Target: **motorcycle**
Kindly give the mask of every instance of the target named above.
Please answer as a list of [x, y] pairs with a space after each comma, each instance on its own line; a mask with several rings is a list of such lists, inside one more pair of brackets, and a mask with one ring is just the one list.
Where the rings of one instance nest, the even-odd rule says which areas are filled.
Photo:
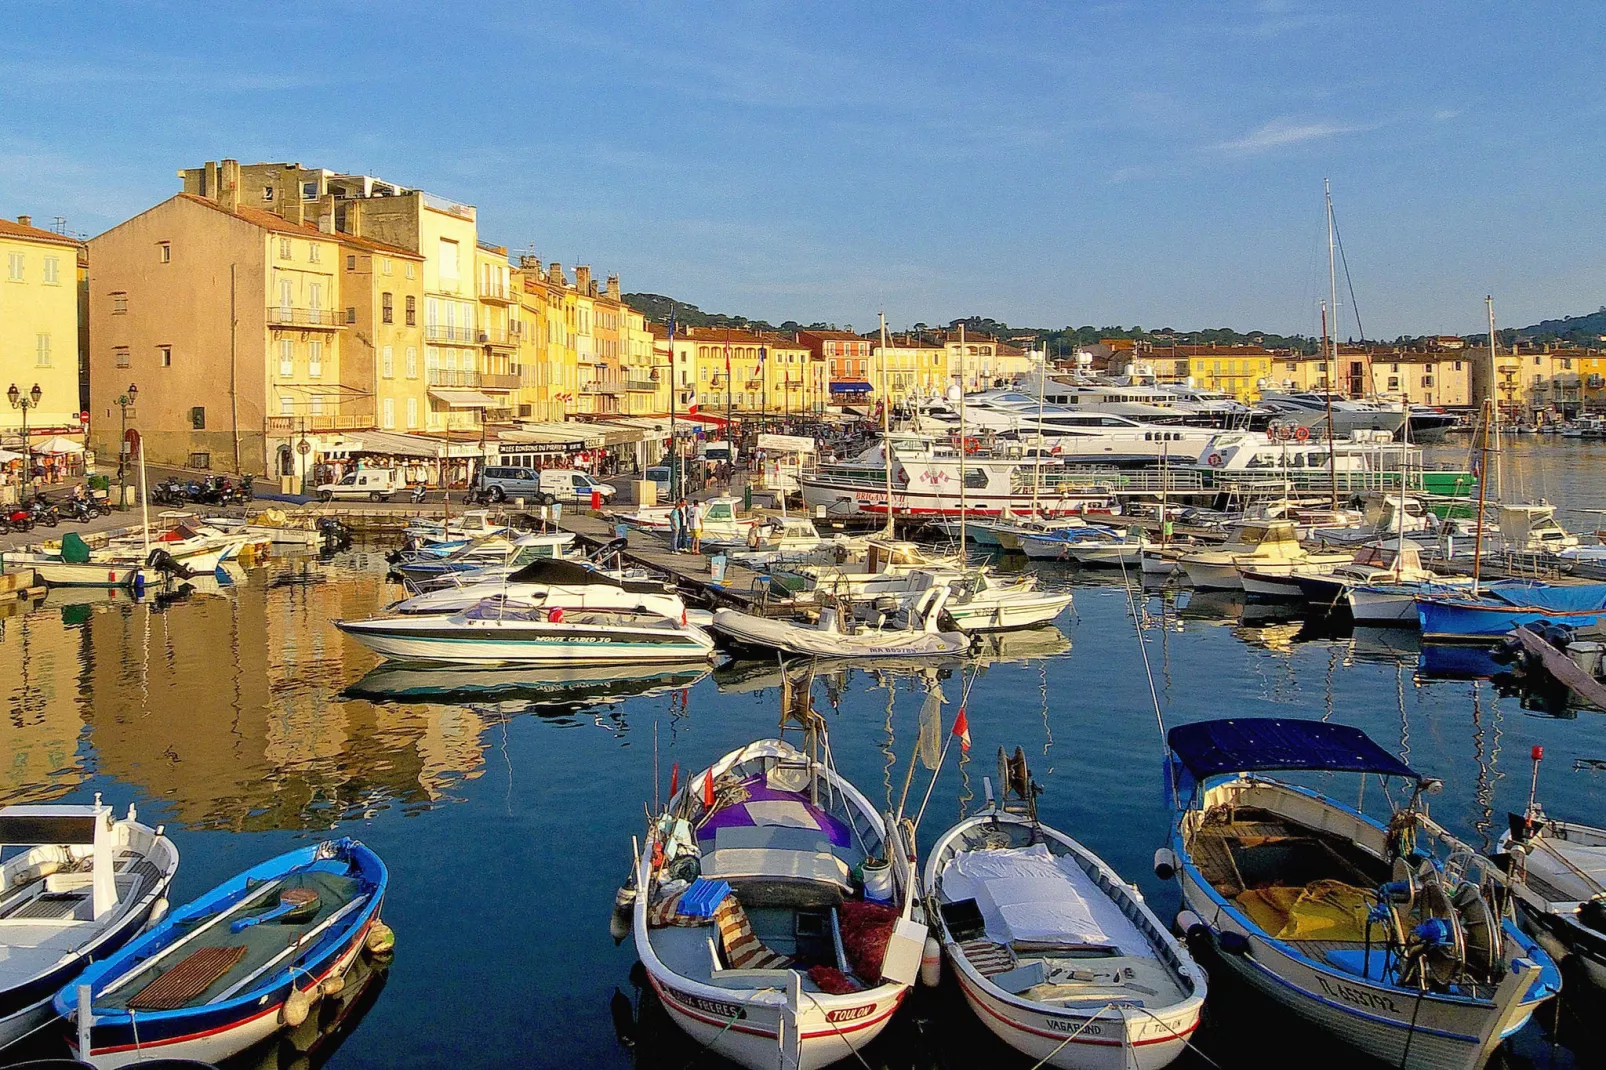
[[26, 507], [17, 505], [3, 507], [0, 511], [0, 533], [11, 532], [26, 532], [32, 530], [34, 523], [31, 513]]
[[31, 520], [36, 524], [41, 524], [47, 527], [54, 528], [60, 524], [60, 513], [58, 507], [51, 503], [41, 495], [36, 495], [30, 502], [27, 508]]
[[63, 506], [62, 518], [70, 522], [81, 523], [91, 521], [102, 515], [102, 511], [93, 501], [86, 498], [68, 498]]

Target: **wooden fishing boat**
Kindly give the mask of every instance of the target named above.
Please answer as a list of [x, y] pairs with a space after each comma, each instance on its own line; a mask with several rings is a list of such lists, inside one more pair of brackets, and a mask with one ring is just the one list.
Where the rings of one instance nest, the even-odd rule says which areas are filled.
[[1037, 785], [1031, 782], [1022, 750], [1009, 760], [1000, 748], [997, 798], [991, 780], [984, 780], [986, 807], [940, 836], [926, 865], [924, 885], [932, 901], [928, 914], [963, 995], [982, 1022], [1003, 1041], [1041, 1065], [1080, 1070], [1158, 1070], [1177, 1058], [1198, 1026], [1206, 993], [1206, 976], [1143, 901], [1138, 892], [1092, 852], [1067, 835], [1039, 822], [1036, 806]]
[[[1498, 868], [1435, 823], [1426, 812], [1425, 796], [1440, 788], [1351, 726], [1304, 720], [1242, 718], [1189, 723], [1168, 732], [1170, 790], [1177, 807], [1170, 845], [1156, 855], [1156, 875], [1180, 879], [1184, 908], [1177, 927], [1213, 945], [1220, 963], [1261, 993], [1366, 1054], [1404, 1070], [1476, 1070], [1560, 988], [1561, 976], [1546, 952], [1501, 911], [1507, 888]], [[1384, 823], [1306, 787], [1262, 775], [1274, 771], [1317, 771], [1403, 779], [1414, 787], [1409, 802]]]
[[[387, 947], [390, 933], [379, 919], [387, 882], [386, 868], [376, 854], [356, 840], [344, 838], [300, 848], [251, 868], [177, 910], [151, 930], [95, 964], [55, 995], [55, 1008], [76, 1026], [72, 1041], [77, 1056], [104, 1070], [160, 1058], [216, 1061], [239, 1052], [283, 1029], [301, 1024], [316, 999], [341, 989], [345, 973], [365, 947]], [[80, 1019], [80, 989], [89, 989], [88, 1015]]]
[[139, 823], [133, 808], [119, 821], [97, 796], [93, 805], [17, 805], [0, 808], [0, 849], [17, 851], [0, 866], [0, 1048], [41, 1028], [57, 1016], [51, 997], [89, 964], [112, 953], [167, 910], [167, 894], [179, 861], [177, 849], [161, 830]]
[[652, 987], [675, 1024], [718, 1055], [753, 1070], [811, 1070], [853, 1056], [880, 1034], [915, 982], [927, 933], [918, 899], [912, 840], [837, 772], [832, 763], [823, 720], [810, 706], [807, 687], [786, 679], [782, 736], [792, 727], [802, 733], [801, 748], [782, 738], [758, 740], [727, 754], [671, 792], [667, 807], [653, 819], [627, 889], [635, 947]]
[[1541, 623], [1564, 624], [1575, 627], [1597, 627], [1606, 621], [1606, 584], [1553, 584], [1537, 582], [1529, 583], [1503, 583], [1456, 595], [1422, 595], [1415, 602], [1423, 638], [1443, 642], [1465, 641], [1482, 642], [1503, 637], [1519, 626]]

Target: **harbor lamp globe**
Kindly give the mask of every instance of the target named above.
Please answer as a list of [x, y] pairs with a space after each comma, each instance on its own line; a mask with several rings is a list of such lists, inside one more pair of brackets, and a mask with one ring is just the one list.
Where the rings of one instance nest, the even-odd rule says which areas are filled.
[[131, 383], [127, 390], [127, 397], [129, 404], [133, 404], [137, 398], [138, 390], [137, 385]]
[[37, 407], [41, 399], [42, 391], [38, 383], [34, 383], [29, 395], [33, 406]]
[[13, 408], [18, 407], [19, 403], [20, 392], [15, 383], [12, 383], [7, 392], [7, 396], [10, 404]]

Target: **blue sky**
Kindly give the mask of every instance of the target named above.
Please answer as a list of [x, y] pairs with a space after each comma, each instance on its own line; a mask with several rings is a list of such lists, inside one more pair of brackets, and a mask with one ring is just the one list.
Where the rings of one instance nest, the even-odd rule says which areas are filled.
[[1489, 291], [1503, 325], [1592, 311], [1605, 302], [1606, 20], [1599, 4], [1272, 2], [896, 4], [350, 3], [251, 5], [8, 3], [0, 11], [0, 211], [95, 234], [174, 192], [176, 169], [213, 159], [286, 160], [381, 176], [478, 205], [483, 238], [622, 277], [626, 289], [665, 292], [712, 310], [870, 327], [882, 306], [895, 326], [980, 313], [1020, 325], [1112, 324], [1315, 332], [1327, 280], [1321, 180], [1330, 178], [1366, 335], [1477, 331]]

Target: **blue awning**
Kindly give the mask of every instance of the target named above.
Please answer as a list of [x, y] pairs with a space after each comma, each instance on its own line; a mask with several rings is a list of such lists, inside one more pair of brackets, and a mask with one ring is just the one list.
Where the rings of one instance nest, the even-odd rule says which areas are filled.
[[1553, 585], [1542, 583], [1502, 583], [1488, 586], [1484, 589], [1489, 597], [1516, 607], [1562, 612], [1585, 612], [1606, 609], [1606, 584]]
[[1281, 770], [1316, 770], [1365, 773], [1421, 779], [1420, 775], [1383, 749], [1360, 730], [1351, 726], [1307, 720], [1268, 718], [1238, 718], [1192, 723], [1171, 729], [1166, 739], [1170, 748], [1197, 779], [1225, 773]]
[[845, 381], [832, 381], [830, 385], [830, 392], [834, 394], [856, 394], [869, 393], [874, 389], [869, 382]]

